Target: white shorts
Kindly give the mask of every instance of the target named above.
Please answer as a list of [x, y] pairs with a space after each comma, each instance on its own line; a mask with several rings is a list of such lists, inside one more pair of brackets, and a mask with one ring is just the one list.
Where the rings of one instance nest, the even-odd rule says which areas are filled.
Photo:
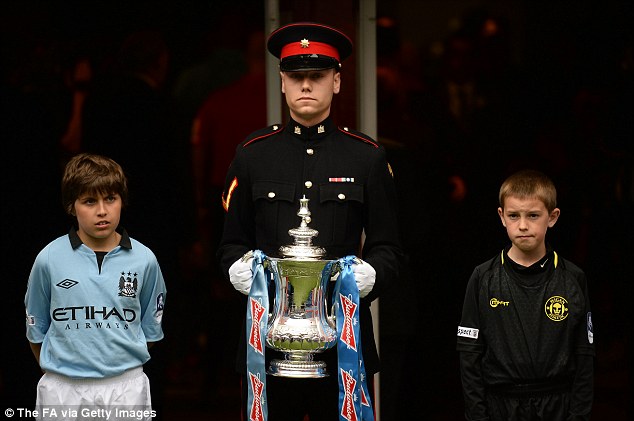
[[74, 421], [78, 420], [107, 421], [123, 420], [150, 421], [156, 414], [152, 410], [149, 380], [143, 371], [142, 366], [127, 371], [120, 375], [102, 379], [76, 379], [53, 373], [45, 373], [40, 380], [37, 387], [36, 420], [57, 421]]

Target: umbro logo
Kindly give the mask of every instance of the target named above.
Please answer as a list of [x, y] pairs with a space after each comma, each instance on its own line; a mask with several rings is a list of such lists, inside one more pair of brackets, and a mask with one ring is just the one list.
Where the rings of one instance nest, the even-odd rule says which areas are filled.
[[78, 282], [70, 279], [65, 279], [62, 281], [55, 285], [57, 286], [65, 289], [69, 289], [78, 284]]

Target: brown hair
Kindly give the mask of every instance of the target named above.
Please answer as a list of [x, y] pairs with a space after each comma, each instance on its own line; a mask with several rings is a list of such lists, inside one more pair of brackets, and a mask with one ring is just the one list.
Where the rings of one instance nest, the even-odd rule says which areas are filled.
[[556, 209], [557, 195], [555, 185], [546, 175], [539, 171], [533, 170], [522, 170], [508, 177], [503, 183], [499, 192], [499, 201], [500, 207], [504, 208], [505, 198], [512, 196], [519, 198], [535, 198], [541, 200], [544, 204], [549, 213]]
[[120, 195], [124, 206], [127, 204], [128, 194], [127, 179], [120, 165], [110, 158], [98, 155], [83, 153], [75, 156], [68, 162], [65, 168], [61, 183], [62, 197], [62, 201], [64, 208], [67, 213], [72, 215], [75, 201], [85, 193], [116, 194]]

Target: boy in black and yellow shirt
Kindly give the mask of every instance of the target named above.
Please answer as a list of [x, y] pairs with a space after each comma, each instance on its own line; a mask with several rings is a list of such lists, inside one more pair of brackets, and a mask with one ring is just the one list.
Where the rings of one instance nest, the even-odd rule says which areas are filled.
[[534, 171], [521, 171], [508, 178], [501, 186], [498, 213], [511, 241], [511, 246], [492, 259], [476, 267], [468, 283], [457, 340], [467, 420], [589, 420], [593, 394], [593, 331], [586, 277], [582, 270], [546, 246], [546, 231], [557, 222], [560, 212], [556, 205], [556, 190], [551, 180], [541, 173]]

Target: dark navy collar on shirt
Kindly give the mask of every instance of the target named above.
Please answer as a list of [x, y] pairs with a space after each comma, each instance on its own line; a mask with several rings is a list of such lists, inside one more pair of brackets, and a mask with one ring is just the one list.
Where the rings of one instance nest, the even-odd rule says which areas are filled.
[[[121, 239], [119, 244], [122, 248], [131, 249], [132, 247], [131, 241], [129, 236], [127, 232], [124, 228], [119, 227], [115, 230], [121, 235]], [[77, 228], [73, 226], [69, 232], [69, 238], [71, 245], [73, 249], [77, 249], [83, 243], [79, 236], [77, 232]]]

